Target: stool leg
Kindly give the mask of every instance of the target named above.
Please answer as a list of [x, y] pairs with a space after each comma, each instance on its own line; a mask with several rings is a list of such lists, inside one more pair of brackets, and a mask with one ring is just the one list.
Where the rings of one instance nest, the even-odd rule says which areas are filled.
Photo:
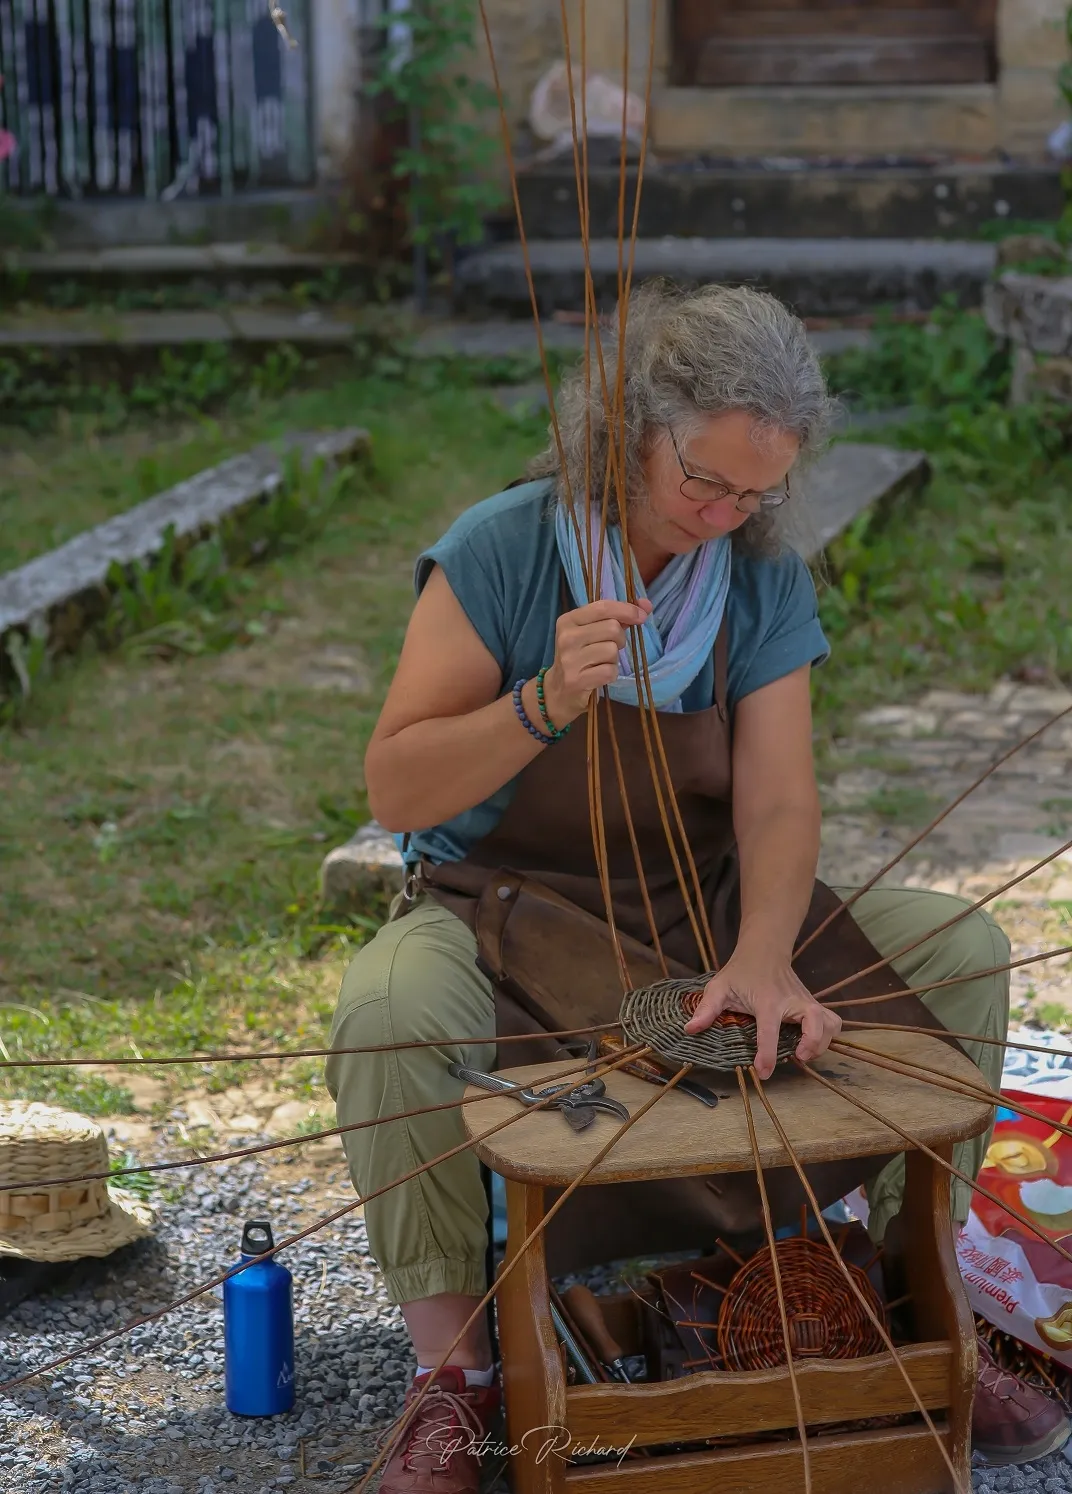
[[[978, 1353], [974, 1320], [957, 1264], [950, 1211], [950, 1175], [922, 1152], [907, 1152], [906, 1185], [903, 1207], [905, 1265], [917, 1336], [923, 1340], [948, 1340], [955, 1350], [949, 1401], [950, 1458], [967, 1488], [969, 1484], [971, 1415], [978, 1369]], [[935, 1146], [934, 1150], [950, 1161], [952, 1144]]]
[[[543, 1235], [525, 1250], [523, 1257], [502, 1280], [497, 1299], [508, 1444], [511, 1448], [511, 1473], [515, 1494], [565, 1494], [565, 1379], [561, 1353], [551, 1319]], [[506, 1180], [508, 1234], [503, 1272], [545, 1213], [544, 1188]], [[563, 1447], [563, 1455], [548, 1450], [549, 1446]]]

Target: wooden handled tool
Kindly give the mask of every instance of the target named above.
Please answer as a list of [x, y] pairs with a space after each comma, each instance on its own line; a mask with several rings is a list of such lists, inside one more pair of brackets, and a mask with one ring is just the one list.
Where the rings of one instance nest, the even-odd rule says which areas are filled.
[[[637, 1058], [619, 1066], [621, 1071], [663, 1086], [668, 1085], [670, 1075], [649, 1059]], [[677, 1092], [691, 1096], [709, 1108], [714, 1108], [719, 1103], [719, 1096], [705, 1084], [697, 1080], [687, 1078], [679, 1081], [676, 1087]], [[625, 1040], [617, 1033], [600, 1035], [598, 1047], [600, 1057], [617, 1057], [626, 1047]]]
[[629, 1376], [624, 1365], [622, 1351], [609, 1332], [597, 1299], [589, 1289], [582, 1285], [575, 1285], [563, 1293], [563, 1301], [571, 1317], [587, 1340], [593, 1347], [600, 1361], [614, 1378], [629, 1384]]

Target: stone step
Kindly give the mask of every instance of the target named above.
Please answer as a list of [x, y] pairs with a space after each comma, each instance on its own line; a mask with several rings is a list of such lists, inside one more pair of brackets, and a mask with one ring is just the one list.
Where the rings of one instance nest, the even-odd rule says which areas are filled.
[[[369, 323], [363, 315], [336, 308], [300, 310], [275, 307], [231, 308], [224, 310], [156, 311], [122, 313], [107, 311], [59, 311], [41, 308], [0, 317], [0, 349], [49, 348], [61, 353], [94, 350], [117, 352], [211, 342], [270, 345], [284, 342], [311, 349], [347, 346]], [[400, 333], [401, 344], [419, 358], [535, 358], [539, 354], [536, 333], [531, 318], [463, 320], [436, 319], [415, 323]], [[560, 354], [581, 353], [584, 343], [583, 324], [549, 319], [540, 327], [545, 349]], [[836, 328], [812, 331], [812, 343], [822, 355], [870, 344], [871, 332], [857, 328]]]
[[[745, 164], [726, 162], [649, 162], [644, 175], [638, 231], [640, 237], [791, 238], [804, 233], [815, 238], [973, 238], [983, 223], [996, 220], [1053, 221], [1061, 212], [1063, 200], [1058, 166], [972, 162], [818, 165], [810, 161], [774, 160]], [[572, 158], [519, 173], [519, 190], [523, 219], [529, 232], [543, 239], [579, 240], [579, 221]], [[615, 241], [618, 230], [619, 172], [616, 163], [589, 170], [590, 237]], [[627, 174], [626, 225], [632, 225], [636, 169]], [[517, 237], [513, 219], [506, 218], [502, 230], [510, 238]]]
[[208, 342], [262, 345], [285, 343], [309, 349], [350, 345], [358, 329], [359, 317], [340, 310], [235, 307], [217, 310], [123, 312], [101, 311], [56, 311], [38, 308], [23, 313], [0, 316], [0, 349], [49, 348], [59, 351], [102, 349], [120, 351]]
[[330, 186], [242, 192], [232, 197], [182, 196], [170, 201], [116, 197], [77, 200], [6, 197], [4, 202], [16, 243], [49, 245], [58, 249], [91, 249], [122, 245], [195, 245], [216, 242], [260, 241], [299, 245], [308, 243], [338, 212], [338, 191]]
[[714, 37], [701, 48], [693, 83], [703, 87], [751, 86], [755, 87], [867, 85], [953, 85], [987, 82], [989, 51], [983, 39], [966, 31], [954, 36], [874, 36], [844, 35], [732, 38]]
[[330, 464], [356, 455], [369, 447], [368, 433], [356, 427], [320, 433], [298, 433], [285, 440], [281, 451], [267, 445], [221, 463], [88, 530], [63, 545], [0, 577], [0, 661], [6, 657], [5, 638], [13, 632], [23, 633], [43, 624], [53, 648], [59, 650], [72, 648], [106, 605], [108, 574], [114, 563], [124, 567], [149, 559], [161, 550], [171, 529], [178, 539], [202, 537], [277, 489], [283, 477], [284, 451], [297, 449], [307, 463], [319, 458]]
[[203, 244], [125, 244], [49, 250], [9, 250], [0, 257], [0, 272], [21, 296], [32, 296], [59, 282], [78, 282], [97, 290], [102, 288], [123, 289], [171, 284], [217, 286], [233, 283], [239, 291], [247, 293], [251, 285], [275, 284], [286, 285], [331, 273], [349, 278], [361, 272], [363, 262], [353, 253], [334, 253], [292, 248], [275, 242], [235, 241]]
[[[681, 238], [639, 239], [636, 245], [634, 282], [665, 277], [685, 286], [709, 283], [752, 284], [772, 292], [804, 316], [845, 316], [880, 306], [903, 310], [927, 309], [951, 294], [964, 305], [977, 305], [996, 264], [995, 246], [980, 242], [886, 239], [861, 240]], [[458, 305], [469, 312], [496, 310], [527, 316], [530, 300], [521, 245], [503, 244], [476, 251], [458, 267], [456, 294]], [[529, 242], [529, 256], [542, 316], [584, 308], [585, 262], [580, 242], [543, 239]], [[612, 306], [617, 294], [618, 244], [614, 239], [592, 240], [589, 256], [598, 304], [602, 311]]]
[[[788, 533], [789, 542], [806, 557], [816, 556], [863, 511], [921, 490], [929, 477], [929, 464], [925, 453], [866, 443], [843, 442], [832, 447], [814, 464], [803, 485], [799, 509], [809, 511], [807, 520], [798, 520]], [[403, 869], [401, 856], [391, 834], [373, 821], [362, 826], [348, 842], [331, 850], [320, 865], [320, 899], [326, 907], [341, 910], [362, 909], [375, 897], [392, 896], [401, 889]]]

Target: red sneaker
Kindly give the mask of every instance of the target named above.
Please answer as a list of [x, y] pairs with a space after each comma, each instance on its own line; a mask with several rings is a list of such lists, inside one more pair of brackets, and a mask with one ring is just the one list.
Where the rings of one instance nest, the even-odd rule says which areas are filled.
[[998, 1367], [987, 1344], [979, 1340], [979, 1374], [973, 1407], [972, 1430], [972, 1449], [983, 1455], [991, 1466], [1013, 1466], [1034, 1461], [1059, 1450], [1070, 1437], [1069, 1421], [1058, 1405], [1041, 1391], [1029, 1385], [1017, 1376]]
[[[385, 1466], [379, 1487], [379, 1494], [479, 1494], [482, 1457], [488, 1452], [487, 1439], [497, 1424], [502, 1395], [497, 1382], [488, 1387], [466, 1385], [463, 1369], [448, 1365], [440, 1370]], [[417, 1376], [407, 1393], [402, 1414], [404, 1418], [431, 1375]]]

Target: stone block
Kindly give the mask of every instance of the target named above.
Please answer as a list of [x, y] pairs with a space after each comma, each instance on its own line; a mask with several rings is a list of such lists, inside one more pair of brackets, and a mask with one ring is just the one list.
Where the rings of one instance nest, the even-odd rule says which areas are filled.
[[1004, 273], [985, 287], [983, 302], [984, 315], [992, 331], [1033, 352], [1056, 357], [1072, 357], [1072, 275], [1061, 277], [1037, 276], [1011, 270]]
[[1000, 242], [997, 248], [997, 263], [1000, 270], [1013, 269], [1033, 261], [1047, 261], [1056, 266], [1067, 265], [1072, 269], [1066, 249], [1054, 239], [1040, 233], [1014, 234]]
[[[1035, 357], [1030, 375], [1030, 390], [1041, 395], [1045, 399], [1053, 399], [1064, 405], [1072, 405], [1072, 359], [1046, 359]], [[1027, 348], [1017, 348], [1018, 353], [1024, 353]]]
[[1068, 115], [1057, 87], [1056, 70], [1059, 59], [1056, 55], [1046, 67], [1011, 67], [1003, 69], [998, 87], [998, 146], [1011, 153], [1040, 155], [1045, 151], [1049, 134]]
[[994, 84], [976, 84], [955, 86], [763, 87], [719, 88], [662, 88], [653, 93], [652, 132], [655, 150], [672, 154], [715, 153], [742, 157], [771, 155], [802, 156], [861, 154], [871, 157], [891, 152], [926, 154], [949, 150], [959, 156], [986, 155], [997, 147], [999, 131], [998, 94]]
[[360, 828], [349, 841], [328, 853], [322, 864], [320, 874], [321, 901], [329, 908], [360, 907], [379, 895], [391, 897], [401, 891], [403, 878], [403, 862], [393, 837], [376, 822], [372, 821]]
[[934, 733], [938, 726], [938, 717], [935, 712], [908, 705], [890, 705], [875, 708], [860, 716], [859, 725], [878, 734], [909, 738], [927, 736]]
[[787, 539], [807, 559], [819, 553], [865, 509], [925, 485], [931, 470], [925, 453], [868, 443], [841, 442], [828, 449], [802, 479], [802, 501], [800, 505], [791, 505], [787, 523]]
[[999, 836], [996, 849], [997, 857], [1000, 861], [1034, 863], [1060, 852], [1055, 858], [1059, 862], [1072, 862], [1072, 851], [1060, 851], [1065, 841], [1058, 837], [1025, 832], [1010, 832]]
[[[638, 238], [634, 260], [636, 284], [654, 278], [668, 278], [685, 287], [715, 283], [755, 285], [776, 295], [802, 316], [845, 316], [880, 304], [918, 310], [951, 295], [963, 304], [977, 304], [997, 262], [993, 244], [975, 241], [881, 239], [729, 238]], [[524, 256], [517, 242], [505, 242], [478, 249], [459, 264], [454, 287], [458, 306], [485, 316], [491, 308], [510, 307], [514, 313], [528, 315], [530, 296]], [[561, 239], [529, 240], [529, 263], [545, 319], [556, 309], [574, 311], [584, 303], [586, 264], [580, 243]], [[618, 241], [593, 238], [587, 259], [600, 309], [608, 312], [617, 301]]]
[[1045, 716], [1051, 716], [1072, 707], [1072, 691], [1061, 688], [1051, 688], [1033, 685], [1017, 685], [1010, 701], [1010, 708], [1021, 714], [1036, 712]]
[[[65, 544], [0, 577], [0, 644], [9, 631], [26, 629], [43, 620], [56, 647], [70, 647], [107, 603], [107, 576], [113, 564], [127, 566], [150, 559], [162, 549], [168, 531], [173, 529], [177, 539], [193, 541], [274, 492], [283, 480], [283, 457], [272, 447], [264, 446], [219, 464], [86, 531]], [[285, 449], [297, 449], [305, 460], [339, 461], [368, 449], [368, 433], [356, 427], [331, 432], [298, 434], [287, 439]]]
[[1065, 34], [1065, 0], [999, 0], [997, 24], [997, 44], [999, 63], [1002, 70], [1013, 68], [1044, 69], [1051, 73], [1068, 52]]

